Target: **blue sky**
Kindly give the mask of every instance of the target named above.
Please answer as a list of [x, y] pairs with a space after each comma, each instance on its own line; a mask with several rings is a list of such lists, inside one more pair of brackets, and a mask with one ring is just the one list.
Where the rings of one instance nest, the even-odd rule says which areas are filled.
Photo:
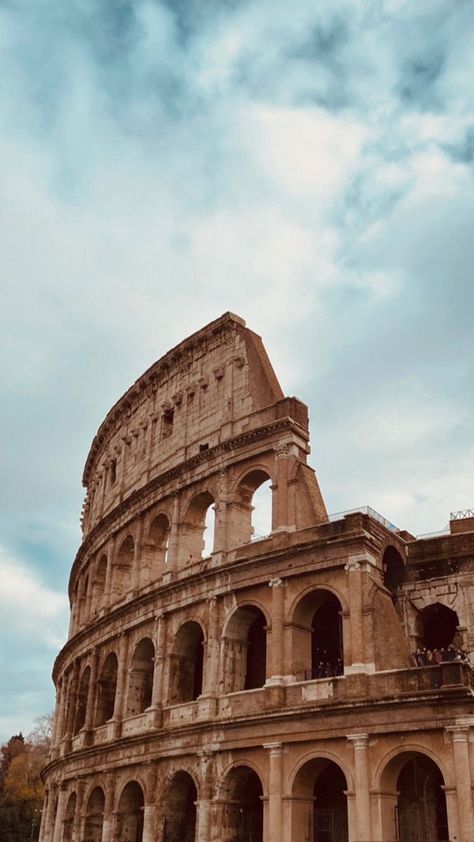
[[330, 512], [369, 504], [402, 527], [418, 533], [444, 528], [451, 510], [473, 506], [473, 301], [474, 120], [472, 112], [474, 6], [470, 0], [340, 0], [282, 3], [277, 0], [69, 0], [6, 0], [0, 8], [0, 214], [2, 305], [0, 312], [2, 413], [0, 536], [0, 738], [30, 727], [34, 717], [52, 708], [51, 664], [67, 630], [66, 584], [78, 542], [82, 467], [92, 438], [106, 411], [137, 376], [174, 344], [226, 310], [237, 312], [262, 335], [286, 393], [298, 395], [310, 405], [313, 461]]

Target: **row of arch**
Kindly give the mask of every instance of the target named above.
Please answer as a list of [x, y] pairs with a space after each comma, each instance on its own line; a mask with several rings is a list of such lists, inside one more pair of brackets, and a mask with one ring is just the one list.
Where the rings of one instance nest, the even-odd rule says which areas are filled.
[[[320, 588], [304, 596], [300, 601], [295, 616], [298, 658], [304, 664], [299, 677], [306, 679], [336, 676], [343, 673], [343, 643], [340, 601], [332, 592]], [[216, 678], [225, 694], [264, 687], [267, 677], [267, 619], [262, 610], [254, 604], [243, 604], [233, 612], [225, 625], [222, 640], [225, 644], [221, 675]], [[207, 640], [202, 625], [195, 620], [187, 620], [179, 627], [169, 648], [167, 696], [156, 700], [161, 704], [177, 704], [196, 700], [204, 691]], [[70, 687], [68, 706], [75, 705], [74, 715], [69, 717], [73, 735], [77, 733], [86, 725], [88, 704], [95, 707], [88, 720], [92, 727], [101, 726], [114, 717], [120, 664], [116, 651], [109, 651], [99, 665], [95, 688], [91, 691], [92, 671], [89, 663], [85, 666], [78, 677], [77, 688]], [[127, 668], [128, 683], [125, 692], [124, 713], [126, 717], [142, 713], [152, 705], [156, 660], [155, 645], [150, 637], [143, 637], [135, 646]], [[69, 727], [66, 720], [63, 731]]]
[[[438, 842], [449, 838], [446, 800], [444, 792], [445, 782], [439, 766], [427, 755], [420, 752], [402, 752], [389, 762], [382, 776], [385, 800], [389, 795], [390, 807], [383, 817], [385, 838], [411, 842], [415, 839], [425, 842]], [[292, 839], [308, 842], [348, 842], [350, 820], [347, 797], [351, 785], [340, 765], [327, 757], [315, 757], [302, 764], [294, 778], [291, 797], [295, 801], [291, 823]], [[215, 821], [219, 826], [219, 842], [263, 842], [266, 817], [264, 788], [258, 770], [243, 763], [233, 767], [226, 775], [219, 788], [219, 796], [215, 801]], [[174, 774], [157, 805], [159, 815], [154, 817], [153, 837], [161, 842], [197, 842], [199, 796], [198, 787], [190, 771], [180, 770]], [[113, 831], [114, 842], [143, 842], [145, 797], [143, 788], [138, 780], [129, 780], [121, 790], [116, 807]], [[104, 787], [97, 785], [90, 791], [81, 819], [80, 842], [102, 842], [106, 807]], [[62, 824], [60, 842], [72, 842], [77, 815], [77, 797], [74, 791], [69, 795]]]
[[[73, 597], [74, 624], [82, 625], [106, 606], [122, 599], [130, 588], [137, 549], [140, 554], [138, 587], [144, 587], [158, 581], [167, 569], [173, 520], [173, 514], [168, 510], [156, 513], [148, 523], [143, 539], [137, 548], [137, 538], [131, 533], [122, 537], [109, 567], [108, 553], [101, 553], [88, 570], [83, 572], [76, 582]], [[270, 534], [272, 529], [272, 502], [271, 479], [269, 473], [259, 468], [248, 472], [239, 482], [234, 492], [231, 504], [226, 504], [226, 533], [229, 546], [235, 547]], [[210, 491], [201, 491], [190, 500], [179, 519], [179, 556], [184, 567], [212, 554], [215, 544], [215, 498]]]
[[[305, 595], [300, 601], [295, 612], [295, 645], [299, 667], [298, 678], [311, 679], [335, 677], [344, 673], [344, 655], [341, 605], [334, 593], [320, 588]], [[249, 604], [242, 605], [232, 613], [225, 627], [222, 639], [225, 644], [221, 673], [217, 680], [223, 694], [264, 687], [267, 679], [267, 618], [259, 607]], [[203, 626], [195, 620], [187, 620], [179, 627], [169, 648], [169, 675], [165, 697], [155, 700], [161, 705], [172, 705], [194, 701], [205, 691], [206, 651], [207, 643]], [[91, 665], [86, 665], [78, 678], [77, 688], [72, 688], [68, 706], [75, 705], [71, 732], [76, 735], [86, 724], [88, 705], [94, 705], [94, 712], [90, 711], [89, 722], [92, 727], [100, 727], [115, 716], [119, 660], [116, 651], [109, 651], [100, 664], [95, 691], [91, 694]], [[128, 717], [142, 713], [152, 705], [156, 658], [155, 646], [151, 638], [145, 636], [136, 644], [127, 668], [128, 683], [125, 692], [124, 716]], [[457, 615], [450, 609], [436, 604], [427, 607], [421, 615], [424, 621], [423, 638], [431, 644], [441, 641], [445, 645], [451, 643], [456, 633]]]

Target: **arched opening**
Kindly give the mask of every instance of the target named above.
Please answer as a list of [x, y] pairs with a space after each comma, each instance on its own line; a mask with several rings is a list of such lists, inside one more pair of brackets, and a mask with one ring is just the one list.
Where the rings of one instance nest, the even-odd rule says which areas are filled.
[[114, 566], [114, 593], [116, 599], [121, 599], [130, 587], [131, 578], [134, 556], [134, 541], [132, 536], [128, 536], [121, 544], [117, 554]]
[[195, 784], [191, 776], [183, 771], [179, 771], [172, 779], [168, 792], [164, 824], [163, 842], [195, 842], [196, 826], [196, 810], [197, 792]]
[[297, 679], [302, 680], [326, 678], [337, 676], [343, 673], [342, 607], [338, 599], [332, 592], [322, 589], [318, 589], [306, 595], [299, 603], [294, 614], [293, 631], [293, 668]]
[[171, 659], [172, 663], [171, 676], [172, 674], [170, 703], [175, 704], [188, 702], [196, 699], [202, 694], [203, 676], [204, 644], [203, 630], [198, 622], [190, 621], [183, 624], [178, 631]]
[[347, 784], [345, 775], [337, 764], [325, 758], [316, 758], [307, 762], [299, 771], [294, 781], [292, 808], [292, 830], [294, 839], [307, 839], [311, 842], [348, 842], [348, 818], [346, 792]]
[[383, 581], [385, 586], [391, 593], [394, 597], [398, 588], [405, 580], [405, 567], [401, 554], [392, 546], [388, 546], [385, 551], [382, 558]]
[[155, 648], [150, 639], [144, 637], [136, 647], [132, 657], [129, 675], [126, 716], [131, 716], [142, 713], [151, 705], [153, 684]]
[[443, 842], [450, 838], [449, 833], [443, 775], [434, 760], [418, 752], [403, 752], [388, 763], [383, 773], [380, 787], [384, 794], [382, 805], [382, 820], [383, 838], [391, 841], [404, 842], [412, 842], [417, 839], [426, 842]]
[[169, 520], [165, 515], [161, 513], [154, 518], [151, 524], [145, 541], [142, 550], [141, 564], [142, 570], [142, 583], [145, 585], [157, 581], [162, 575], [165, 569], [167, 557], [170, 528]]
[[83, 842], [102, 842], [103, 827], [105, 798], [104, 793], [101, 787], [95, 787], [88, 799], [85, 816], [84, 835]]
[[423, 756], [418, 756], [407, 762], [399, 774], [397, 783], [398, 797], [398, 837], [401, 842], [410, 842], [417, 837], [425, 842], [436, 842], [449, 839], [447, 820], [446, 800], [443, 788], [444, 784], [441, 772], [432, 760]]
[[435, 603], [425, 607], [420, 613], [418, 620], [418, 630], [421, 646], [431, 651], [444, 649], [448, 647], [452, 644], [462, 649], [462, 642], [459, 635], [457, 635], [457, 628], [459, 624], [459, 619], [457, 613], [441, 603]]
[[72, 793], [69, 797], [64, 815], [63, 826], [62, 842], [72, 842], [74, 822], [76, 807], [76, 794]]
[[118, 667], [118, 662], [115, 653], [109, 653], [105, 660], [100, 673], [98, 681], [98, 689], [96, 713], [96, 718], [95, 722], [96, 726], [103, 725], [113, 717], [114, 712]]
[[83, 671], [79, 684], [76, 703], [74, 726], [73, 732], [76, 734], [83, 728], [85, 723], [91, 671], [88, 665]]
[[116, 836], [117, 842], [142, 842], [143, 830], [143, 822], [144, 800], [143, 793], [140, 785], [135, 780], [127, 784], [121, 794], [118, 807], [117, 819]]
[[206, 491], [197, 495], [190, 503], [180, 529], [180, 554], [187, 564], [191, 564], [212, 553], [214, 545], [214, 526], [215, 522], [214, 499], [210, 493]]
[[240, 765], [231, 770], [227, 776], [223, 789], [223, 799], [222, 838], [223, 842], [263, 842], [263, 788], [259, 777], [256, 772], [245, 765]]
[[96, 567], [93, 585], [93, 612], [96, 613], [103, 607], [104, 601], [107, 570], [107, 557], [103, 554], [98, 561]]
[[232, 502], [229, 519], [229, 529], [228, 542], [230, 547], [239, 545], [268, 536], [272, 530], [272, 500], [271, 479], [265, 471], [258, 469], [248, 473], [240, 482]]
[[255, 606], [241, 606], [232, 616], [228, 623], [225, 635], [226, 640], [224, 674], [224, 689], [225, 693], [254, 689], [264, 686], [266, 679], [267, 646], [266, 637], [266, 619], [262, 611]]
[[87, 620], [87, 602], [89, 582], [89, 578], [86, 574], [83, 579], [81, 588], [80, 607], [79, 612], [80, 610], [80, 625], [84, 625]]

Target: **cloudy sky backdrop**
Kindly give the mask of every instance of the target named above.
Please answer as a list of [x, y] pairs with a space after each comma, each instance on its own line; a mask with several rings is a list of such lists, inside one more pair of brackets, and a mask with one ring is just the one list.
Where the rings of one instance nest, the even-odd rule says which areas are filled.
[[474, 120], [472, 112], [474, 4], [469, 0], [167, 0], [3, 0], [0, 11], [0, 251], [2, 291], [0, 315], [2, 423], [0, 527], [0, 739], [30, 727], [33, 717], [52, 708], [51, 664], [67, 630], [68, 608], [65, 594], [69, 570], [80, 539], [81, 472], [91, 439], [108, 409], [137, 376], [174, 344], [226, 310], [234, 310], [262, 335], [286, 393], [298, 395], [310, 405], [314, 465], [330, 512], [370, 504], [397, 524], [418, 533], [444, 528], [451, 510], [474, 505], [473, 382], [473, 197]]

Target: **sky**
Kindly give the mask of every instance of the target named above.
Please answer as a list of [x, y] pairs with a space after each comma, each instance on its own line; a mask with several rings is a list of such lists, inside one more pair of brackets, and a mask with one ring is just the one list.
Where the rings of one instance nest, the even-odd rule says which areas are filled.
[[469, 0], [315, 0], [79, 0], [4, 0], [0, 8], [0, 345], [1, 427], [0, 480], [0, 740], [30, 728], [35, 717], [53, 709], [52, 662], [68, 631], [67, 579], [80, 540], [81, 476], [89, 445], [107, 410], [139, 375], [174, 344], [228, 310], [238, 313], [263, 339], [286, 394], [298, 396], [310, 406], [312, 457], [329, 512], [370, 505], [400, 527], [417, 534], [444, 529], [451, 511], [474, 506], [473, 380], [474, 358], [473, 310], [474, 118], [472, 113], [474, 4]]

